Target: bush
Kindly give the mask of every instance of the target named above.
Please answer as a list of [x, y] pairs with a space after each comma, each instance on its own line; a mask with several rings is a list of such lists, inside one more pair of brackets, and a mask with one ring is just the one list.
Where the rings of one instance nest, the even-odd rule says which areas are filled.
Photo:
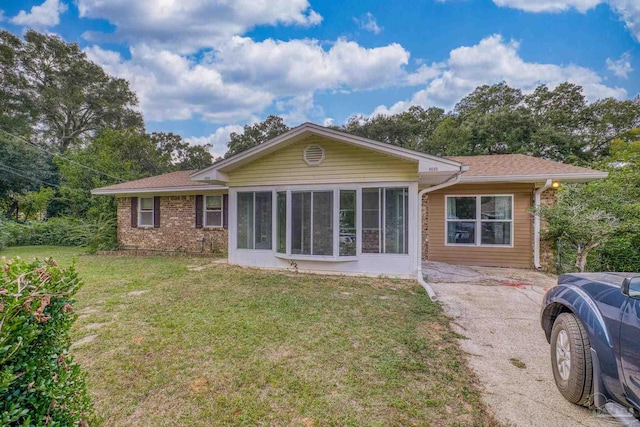
[[69, 353], [70, 341], [68, 333], [77, 317], [73, 312], [73, 296], [82, 285], [73, 268], [63, 271], [51, 260], [26, 262], [18, 258], [7, 261], [4, 257], [0, 263], [0, 313], [3, 317], [0, 326], [0, 425], [47, 426], [86, 426], [88, 422], [93, 420], [93, 409], [87, 392], [84, 374]]
[[9, 246], [44, 245], [65, 246], [87, 246], [90, 251], [114, 249], [117, 245], [116, 220], [105, 216], [101, 216], [93, 221], [64, 217], [50, 219], [46, 221], [21, 224], [14, 221], [0, 219], [0, 249]]

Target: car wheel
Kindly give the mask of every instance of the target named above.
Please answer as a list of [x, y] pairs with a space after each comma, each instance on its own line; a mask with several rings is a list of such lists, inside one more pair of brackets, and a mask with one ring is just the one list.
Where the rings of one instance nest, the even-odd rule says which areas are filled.
[[551, 356], [552, 368], [556, 386], [565, 399], [579, 405], [591, 405], [592, 397], [593, 371], [589, 339], [583, 325], [573, 313], [562, 313], [556, 319], [553, 326], [551, 338]]

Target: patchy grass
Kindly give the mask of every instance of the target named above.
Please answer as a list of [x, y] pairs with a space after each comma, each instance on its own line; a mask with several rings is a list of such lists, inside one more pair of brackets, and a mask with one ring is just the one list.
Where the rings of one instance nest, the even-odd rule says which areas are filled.
[[[263, 271], [213, 264], [206, 258], [77, 256], [81, 251], [73, 248], [19, 247], [0, 252], [2, 256], [42, 257], [52, 256], [65, 266], [77, 257], [77, 270], [86, 283], [78, 295], [74, 353], [89, 375], [89, 385], [98, 413], [108, 426], [230, 425], [371, 426], [448, 425], [497, 425], [480, 400], [478, 389], [440, 306], [431, 302], [424, 291], [413, 281], [307, 275]], [[193, 267], [207, 265], [196, 272]]]

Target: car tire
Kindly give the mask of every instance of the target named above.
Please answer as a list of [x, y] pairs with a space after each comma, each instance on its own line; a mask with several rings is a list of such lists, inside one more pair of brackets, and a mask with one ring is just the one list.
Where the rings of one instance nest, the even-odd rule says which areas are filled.
[[573, 313], [561, 313], [556, 319], [553, 326], [551, 337], [551, 356], [552, 368], [556, 386], [565, 399], [575, 404], [588, 406], [592, 403], [593, 375], [593, 369], [590, 348], [590, 342], [583, 324]]

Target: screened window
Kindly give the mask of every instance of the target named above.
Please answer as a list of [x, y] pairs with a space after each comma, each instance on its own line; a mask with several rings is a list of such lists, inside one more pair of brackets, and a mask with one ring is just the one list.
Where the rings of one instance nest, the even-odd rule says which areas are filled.
[[495, 196], [446, 196], [446, 210], [447, 244], [478, 245], [489, 245], [510, 246], [512, 242], [513, 216], [513, 195], [499, 195]]
[[333, 255], [333, 191], [308, 191], [304, 192], [291, 192], [291, 253], [305, 255]]
[[356, 250], [356, 191], [352, 190], [341, 190], [340, 195], [339, 222], [340, 228], [339, 233], [339, 256], [356, 256]]
[[139, 198], [138, 226], [149, 227], [153, 227], [154, 223], [154, 200], [152, 196], [148, 198]]
[[277, 192], [277, 215], [276, 228], [277, 240], [276, 249], [278, 253], [286, 253], [286, 223], [287, 201], [287, 192]]
[[238, 245], [238, 249], [271, 249], [272, 235], [272, 192], [239, 192], [238, 195], [237, 207], [238, 206], [237, 217], [238, 233], [237, 231]]
[[370, 188], [362, 190], [362, 253], [408, 254], [408, 188]]
[[207, 227], [222, 227], [223, 216], [222, 213], [223, 206], [222, 195], [215, 195], [211, 196], [205, 196], [204, 225]]

